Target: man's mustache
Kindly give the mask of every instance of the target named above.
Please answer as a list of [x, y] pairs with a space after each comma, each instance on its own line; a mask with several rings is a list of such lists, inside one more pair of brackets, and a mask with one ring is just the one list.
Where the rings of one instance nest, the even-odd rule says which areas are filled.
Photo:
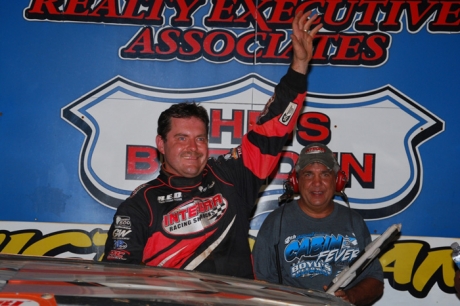
[[203, 156], [203, 154], [198, 152], [190, 151], [186, 151], [181, 154], [181, 157], [188, 157], [199, 158]]

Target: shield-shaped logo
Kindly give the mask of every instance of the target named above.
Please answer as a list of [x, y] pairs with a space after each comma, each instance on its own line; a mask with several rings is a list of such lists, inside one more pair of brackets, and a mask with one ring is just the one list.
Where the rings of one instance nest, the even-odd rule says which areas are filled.
[[[291, 141], [287, 143], [279, 168], [261, 196], [256, 215], [263, 215], [277, 206], [277, 198], [282, 192], [282, 181], [291, 170], [301, 149], [312, 141], [326, 143], [337, 155], [337, 159], [350, 179], [346, 190], [351, 206], [362, 214], [365, 219], [380, 219], [399, 213], [413, 203], [422, 188], [423, 176], [422, 160], [418, 148], [423, 143], [444, 130], [444, 122], [426, 109], [388, 84], [372, 91], [344, 95], [308, 94]], [[157, 120], [160, 113], [174, 103], [194, 101], [204, 106], [209, 112], [211, 118], [210, 135], [210, 154], [224, 154], [237, 145], [270, 98], [276, 84], [256, 74], [250, 74], [231, 82], [209, 87], [190, 89], [169, 89], [146, 86], [120, 77], [116, 77], [66, 106], [62, 110], [62, 117], [86, 135], [80, 155], [79, 168], [81, 181], [85, 188], [97, 201], [109, 207], [115, 208], [138, 186], [156, 177], [160, 167], [160, 159], [155, 147]]]

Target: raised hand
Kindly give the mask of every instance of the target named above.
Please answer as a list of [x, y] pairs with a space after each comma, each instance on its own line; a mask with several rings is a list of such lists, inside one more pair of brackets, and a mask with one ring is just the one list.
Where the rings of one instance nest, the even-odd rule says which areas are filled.
[[292, 69], [302, 74], [306, 74], [308, 67], [308, 65], [312, 57], [313, 51], [313, 41], [315, 36], [322, 27], [321, 23], [317, 25], [312, 29], [311, 28], [318, 15], [310, 16], [312, 13], [311, 11], [304, 13], [298, 12], [295, 17], [292, 24], [292, 32], [291, 36], [293, 51], [293, 56], [291, 66]]

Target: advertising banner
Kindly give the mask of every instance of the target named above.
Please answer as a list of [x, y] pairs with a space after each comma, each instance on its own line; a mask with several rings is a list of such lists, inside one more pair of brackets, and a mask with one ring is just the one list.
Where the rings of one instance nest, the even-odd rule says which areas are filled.
[[[309, 143], [320, 142], [330, 146], [349, 179], [345, 190], [351, 207], [363, 216], [372, 235], [376, 237], [393, 224], [402, 223], [402, 236], [379, 257], [385, 271], [385, 294], [375, 305], [390, 305], [405, 302], [420, 305], [459, 303], [453, 287], [454, 266], [451, 257], [450, 244], [460, 239], [456, 210], [460, 146], [459, 100], [458, 93], [460, 58], [460, 1], [390, 0], [375, 1], [305, 0], [280, 1], [262, 0], [219, 1], [215, 0], [25, 0], [0, 2], [1, 41], [0, 58], [0, 200], [0, 253], [100, 259], [107, 232], [116, 208], [135, 188], [157, 176], [162, 162], [155, 145], [158, 115], [172, 104], [187, 101], [199, 102], [210, 115], [209, 148], [211, 157], [224, 154], [238, 145], [272, 95], [275, 86], [287, 70], [291, 59], [291, 23], [296, 12], [312, 10], [324, 26], [317, 36], [313, 57], [307, 78], [307, 96], [295, 129], [284, 149], [279, 167], [273, 172], [261, 192], [250, 223], [249, 242], [253, 242], [266, 216], [279, 205], [278, 198], [301, 149]], [[341, 197], [336, 202], [347, 205]]]

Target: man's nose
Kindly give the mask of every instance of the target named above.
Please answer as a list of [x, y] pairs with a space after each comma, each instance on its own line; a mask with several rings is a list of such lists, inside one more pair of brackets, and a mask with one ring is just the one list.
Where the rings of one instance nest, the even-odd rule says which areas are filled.
[[320, 184], [321, 182], [321, 176], [319, 175], [314, 175], [313, 180], [313, 184]]
[[189, 149], [195, 151], [197, 150], [198, 145], [196, 141], [197, 140], [193, 140], [189, 141]]

